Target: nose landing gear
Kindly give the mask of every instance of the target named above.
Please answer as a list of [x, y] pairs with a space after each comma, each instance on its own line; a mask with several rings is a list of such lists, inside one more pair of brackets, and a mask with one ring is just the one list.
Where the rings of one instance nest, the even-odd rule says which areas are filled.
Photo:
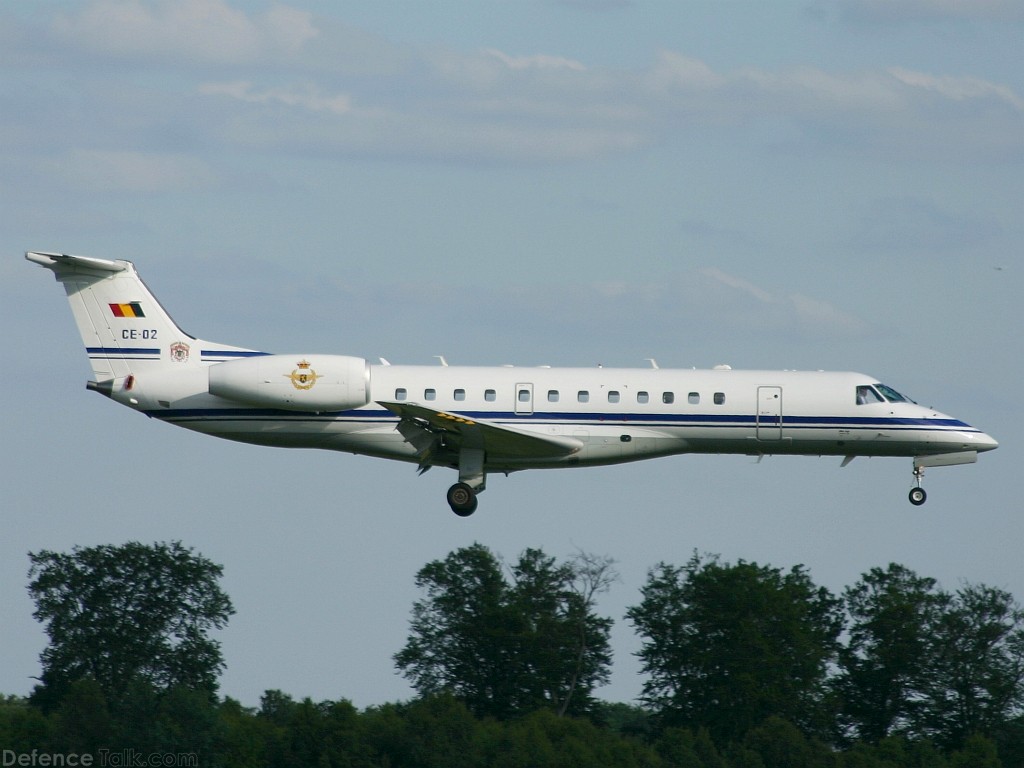
[[921, 486], [923, 481], [924, 471], [924, 467], [915, 462], [913, 473], [914, 477], [915, 485], [909, 492], [909, 500], [912, 505], [919, 506], [925, 503], [927, 496], [925, 491]]

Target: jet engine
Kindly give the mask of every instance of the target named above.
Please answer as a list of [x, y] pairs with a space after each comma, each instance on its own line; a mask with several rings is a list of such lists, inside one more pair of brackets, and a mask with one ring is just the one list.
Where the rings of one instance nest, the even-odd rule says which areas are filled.
[[224, 362], [209, 367], [209, 394], [254, 406], [309, 412], [340, 411], [359, 407], [369, 403], [368, 389], [369, 367], [364, 359], [348, 356], [311, 354], [307, 355], [265, 355]]

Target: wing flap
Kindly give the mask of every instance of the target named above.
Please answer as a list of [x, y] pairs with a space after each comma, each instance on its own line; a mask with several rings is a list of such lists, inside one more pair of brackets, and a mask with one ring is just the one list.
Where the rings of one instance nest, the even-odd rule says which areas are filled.
[[575, 438], [558, 435], [545, 435], [511, 426], [473, 418], [459, 414], [446, 412], [411, 403], [378, 401], [378, 404], [399, 416], [402, 422], [404, 436], [412, 430], [421, 430], [425, 436], [443, 434], [457, 440], [462, 447], [484, 449], [490, 459], [505, 458], [553, 458], [572, 455], [583, 448], [583, 443]]

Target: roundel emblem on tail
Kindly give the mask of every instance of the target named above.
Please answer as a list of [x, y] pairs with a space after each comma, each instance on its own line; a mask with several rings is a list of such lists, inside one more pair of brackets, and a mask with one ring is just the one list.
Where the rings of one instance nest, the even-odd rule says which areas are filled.
[[176, 342], [170, 346], [169, 350], [171, 360], [174, 362], [187, 362], [189, 358], [190, 348], [188, 344], [181, 342]]
[[320, 376], [311, 368], [311, 364], [304, 359], [297, 363], [297, 367], [291, 374], [287, 375], [296, 389], [303, 390], [308, 390], [312, 388]]

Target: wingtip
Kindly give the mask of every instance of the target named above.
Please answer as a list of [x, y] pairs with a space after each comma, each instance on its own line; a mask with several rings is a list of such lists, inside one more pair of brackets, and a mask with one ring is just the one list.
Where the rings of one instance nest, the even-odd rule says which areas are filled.
[[45, 267], [49, 267], [55, 263], [59, 254], [45, 252], [25, 251], [25, 258], [30, 261], [41, 265]]

